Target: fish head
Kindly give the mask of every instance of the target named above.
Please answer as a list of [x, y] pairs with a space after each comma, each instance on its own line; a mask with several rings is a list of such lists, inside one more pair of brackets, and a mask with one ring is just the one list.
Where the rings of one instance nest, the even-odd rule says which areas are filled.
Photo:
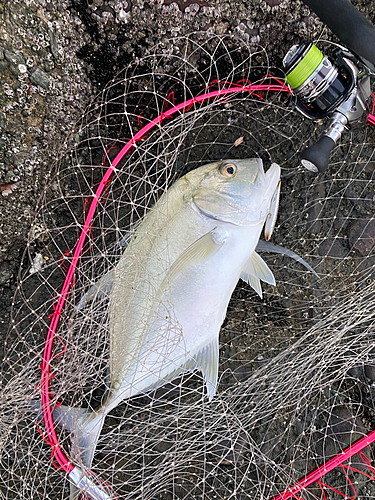
[[189, 181], [193, 184], [192, 197], [193, 202], [202, 214], [210, 218], [243, 226], [253, 226], [266, 223], [266, 240], [270, 237], [276, 219], [280, 186], [280, 167], [276, 164], [272, 164], [268, 171], [264, 172], [262, 159], [257, 158], [237, 160], [225, 160], [201, 167], [187, 174]]

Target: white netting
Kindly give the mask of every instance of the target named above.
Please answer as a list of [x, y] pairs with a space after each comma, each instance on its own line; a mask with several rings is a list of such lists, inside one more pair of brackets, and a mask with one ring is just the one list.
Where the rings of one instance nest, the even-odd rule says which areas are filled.
[[[125, 401], [107, 416], [94, 459], [93, 471], [112, 486], [119, 498], [168, 499], [269, 499], [375, 427], [373, 346], [374, 336], [374, 282], [373, 278], [375, 230], [374, 205], [374, 130], [361, 123], [345, 134], [333, 153], [327, 173], [318, 177], [298, 167], [298, 152], [320, 136], [322, 129], [289, 108], [286, 94], [264, 92], [260, 98], [242, 93], [197, 105], [158, 126], [125, 157], [114, 174], [99, 205], [57, 331], [52, 366], [51, 391], [55, 400], [74, 407], [97, 407], [105, 391], [109, 353], [108, 298], [98, 299], [81, 310], [76, 309], [84, 293], [118, 262], [133, 228], [174, 180], [195, 167], [222, 158], [261, 157], [267, 169], [273, 161], [282, 166], [282, 189], [279, 216], [272, 241], [297, 252], [319, 272], [320, 280], [297, 263], [281, 255], [263, 254], [277, 281], [276, 287], [265, 285], [263, 301], [242, 281], [234, 291], [220, 335], [219, 391], [210, 403], [200, 373], [191, 373], [151, 393]], [[52, 464], [50, 447], [40, 436], [34, 401], [40, 397], [39, 378], [46, 331], [92, 196], [111, 158], [147, 122], [171, 106], [209, 89], [215, 80], [236, 83], [247, 78], [254, 82], [270, 72], [265, 51], [248, 47], [230, 39], [217, 37], [199, 43], [192, 38], [177, 40], [170, 51], [156, 48], [155, 53], [134, 64], [112, 81], [90, 107], [73, 133], [71, 149], [54, 169], [35, 218], [14, 301], [12, 324], [7, 341], [0, 406], [0, 498], [67, 498], [69, 487], [66, 475]], [[375, 498], [375, 486], [362, 474], [350, 472], [358, 497]], [[323, 480], [351, 496], [350, 481], [337, 469]], [[63, 449], [69, 454], [70, 433], [57, 430]], [[302, 494], [302, 498], [324, 498], [315, 484]], [[366, 470], [357, 454], [351, 461], [358, 469]], [[326, 498], [337, 498], [339, 494], [327, 489]], [[31, 264], [42, 269], [30, 274]]]

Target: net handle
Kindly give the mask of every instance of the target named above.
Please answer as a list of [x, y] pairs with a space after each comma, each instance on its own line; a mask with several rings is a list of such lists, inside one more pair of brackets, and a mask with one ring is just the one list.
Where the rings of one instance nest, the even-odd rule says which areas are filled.
[[271, 499], [272, 500], [287, 500], [291, 498], [298, 498], [297, 495], [305, 488], [314, 483], [327, 474], [344, 463], [346, 461], [356, 454], [360, 452], [375, 441], [375, 429], [368, 434], [346, 448], [340, 453], [301, 479], [296, 483]]
[[77, 265], [98, 204], [103, 192], [120, 162], [129, 151], [156, 126], [161, 125], [163, 121], [179, 112], [184, 112], [192, 106], [214, 98], [222, 98], [232, 94], [246, 92], [250, 94], [257, 92], [286, 92], [290, 94], [290, 88], [282, 82], [275, 84], [259, 84], [253, 85], [247, 80], [245, 84], [234, 84], [227, 88], [222, 88], [199, 95], [170, 108], [152, 120], [137, 132], [118, 153], [107, 169], [94, 194], [68, 270], [53, 314], [51, 318], [45, 344], [41, 366], [41, 382], [40, 382], [43, 416], [47, 435], [45, 439], [52, 447], [52, 456], [57, 462], [60, 468], [69, 474], [73, 471], [74, 466], [69, 460], [60, 446], [54, 424], [51, 405], [50, 383], [51, 377], [50, 369], [54, 339], [65, 302], [74, 281], [74, 276]]

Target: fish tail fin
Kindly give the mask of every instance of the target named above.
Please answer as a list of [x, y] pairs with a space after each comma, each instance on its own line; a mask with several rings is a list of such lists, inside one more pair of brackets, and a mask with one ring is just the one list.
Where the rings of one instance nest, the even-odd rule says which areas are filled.
[[[104, 423], [105, 415], [93, 412], [89, 412], [85, 409], [79, 408], [70, 408], [62, 405], [53, 410], [53, 415], [55, 424], [71, 433], [71, 457], [78, 465], [82, 464], [84, 469], [90, 469], [91, 467], [98, 440]], [[72, 482], [70, 485], [70, 500], [77, 500], [79, 496], [80, 491]]]
[[[93, 458], [106, 415], [94, 412], [81, 408], [74, 408], [61, 405], [55, 408], [52, 412], [55, 426], [71, 433], [71, 458], [76, 461], [78, 466], [82, 464], [84, 469], [90, 469], [92, 464]], [[43, 419], [43, 412], [41, 400], [33, 400], [27, 403], [26, 410], [32, 414], [34, 414], [39, 421]], [[78, 500], [79, 494], [82, 491], [72, 483], [70, 485], [70, 500]]]
[[[78, 424], [72, 431], [71, 444], [71, 454], [73, 459], [82, 464], [85, 469], [91, 469], [92, 462], [101, 431], [104, 423], [105, 415], [93, 413], [87, 413], [79, 417]], [[70, 500], [76, 500], [79, 495], [79, 489], [75, 485], [71, 483], [70, 488]]]

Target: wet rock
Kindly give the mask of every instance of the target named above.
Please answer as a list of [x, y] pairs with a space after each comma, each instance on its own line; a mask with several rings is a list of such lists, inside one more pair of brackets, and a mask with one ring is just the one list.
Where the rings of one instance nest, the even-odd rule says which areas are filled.
[[351, 185], [347, 187], [344, 193], [345, 198], [349, 200], [355, 206], [362, 210], [365, 209], [370, 210], [374, 204], [372, 199], [373, 195], [371, 188], [368, 193], [364, 193], [362, 188], [354, 183], [353, 182], [353, 186]]
[[341, 258], [347, 256], [348, 250], [344, 246], [340, 239], [327, 238], [320, 243], [318, 250], [319, 255], [324, 256], [335, 257], [339, 257]]
[[368, 364], [366, 365], [365, 365], [364, 369], [366, 377], [368, 377], [370, 380], [375, 381], [375, 365], [373, 364]]
[[[262, 454], [264, 454], [270, 459], [274, 459], [282, 453], [283, 449], [283, 447], [278, 436], [274, 436], [276, 437], [268, 438], [261, 446], [261, 450]], [[259, 460], [259, 464], [261, 464], [262, 460], [261, 458], [257, 460]]]
[[265, 0], [265, 1], [270, 7], [274, 7], [280, 5], [281, 1], [282, 0]]
[[39, 86], [47, 90], [49, 87], [50, 82], [50, 78], [49, 75], [39, 68], [37, 67], [32, 70], [32, 71], [30, 75], [30, 81], [34, 84]]
[[25, 63], [24, 59], [20, 55], [8, 50], [4, 50], [4, 56], [7, 61], [12, 64], [16, 66], [18, 66], [18, 64], [23, 64]]
[[[36, 204], [43, 190], [43, 185], [56, 159], [63, 151], [66, 138], [81, 115], [92, 93], [92, 87], [86, 75], [85, 63], [75, 55], [85, 42], [83, 26], [78, 26], [73, 22], [67, 1], [38, 3], [33, 0], [12, 0], [2, 9], [4, 2], [0, 2], [0, 85], [0, 181], [0, 336], [8, 328], [10, 298], [13, 294], [16, 273], [26, 241]], [[65, 107], [64, 100], [67, 95], [74, 95], [74, 103]], [[44, 71], [47, 67], [51, 70], [49, 77]], [[49, 85], [49, 81], [57, 82], [55, 86]], [[29, 78], [34, 69], [33, 78]], [[43, 73], [34, 70], [39, 68]]]
[[10, 263], [6, 261], [4, 261], [0, 263], [0, 285], [4, 285], [7, 284], [12, 277], [13, 274]]
[[373, 248], [375, 244], [375, 219], [361, 219], [353, 222], [348, 230], [349, 245], [359, 253], [364, 256], [369, 254]]
[[[315, 434], [316, 442], [315, 449], [318, 455], [326, 459], [330, 458], [339, 453], [344, 449], [365, 435], [367, 431], [362, 422], [360, 417], [354, 414], [347, 408], [343, 406], [335, 406], [332, 411], [325, 426]], [[363, 468], [363, 464], [359, 456], [355, 455], [352, 459], [352, 464], [356, 464], [359, 469]], [[367, 448], [363, 450], [368, 457], [371, 449]]]
[[240, 434], [230, 439], [225, 438], [221, 440], [216, 441], [211, 450], [211, 453], [216, 461], [221, 465], [241, 464], [244, 459], [244, 454], [248, 447], [248, 441], [245, 433], [240, 431]]
[[50, 29], [48, 30], [48, 34], [50, 41], [50, 46], [51, 52], [54, 58], [57, 59], [58, 57], [58, 44], [55, 36], [52, 30]]
[[227, 24], [225, 23], [219, 23], [215, 25], [215, 32], [220, 35], [220, 34], [224, 34], [227, 30]]
[[348, 373], [351, 377], [356, 378], [361, 378], [365, 375], [365, 371], [363, 366], [356, 366], [348, 370]]
[[[324, 212], [324, 208], [322, 202], [314, 203], [307, 210], [306, 230], [313, 234], [319, 234], [322, 229], [323, 220], [326, 215]], [[325, 187], [323, 183], [318, 184], [318, 195], [320, 200], [324, 200], [326, 195], [325, 191]]]

